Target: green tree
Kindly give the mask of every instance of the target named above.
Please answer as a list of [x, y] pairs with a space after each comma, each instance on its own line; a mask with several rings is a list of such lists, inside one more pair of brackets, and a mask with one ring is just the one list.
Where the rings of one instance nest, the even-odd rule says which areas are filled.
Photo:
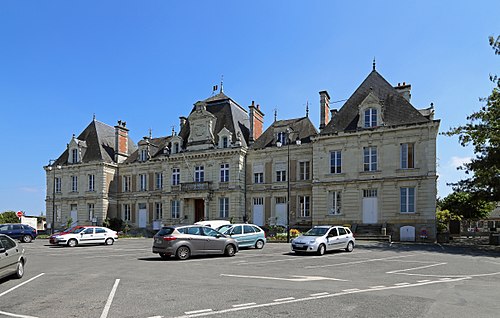
[[0, 224], [3, 223], [20, 223], [20, 221], [16, 214], [16, 212], [12, 211], [5, 211], [7, 212], [0, 213]]
[[[486, 104], [478, 111], [473, 113], [467, 117], [468, 123], [462, 126], [452, 128], [444, 134], [448, 136], [458, 135], [461, 146], [473, 145], [476, 157], [458, 169], [464, 170], [469, 177], [452, 184], [454, 191], [465, 191], [471, 193], [474, 198], [490, 201], [500, 201], [500, 78], [496, 75], [490, 75], [490, 79], [495, 85], [489, 97], [479, 99]], [[496, 55], [500, 55], [500, 35], [496, 39], [492, 37], [489, 38], [490, 44]]]
[[[453, 192], [441, 200], [438, 201], [438, 206], [441, 211], [448, 210], [450, 214], [450, 218], [447, 220], [452, 220], [460, 218], [461, 219], [467, 219], [472, 220], [485, 218], [494, 208], [495, 204], [478, 198], [469, 193], [463, 192]], [[438, 213], [436, 217], [440, 217]]]
[[436, 216], [438, 232], [441, 233], [449, 232], [449, 225], [450, 221], [460, 221], [462, 220], [461, 216], [453, 214], [448, 210], [442, 210], [438, 208], [436, 212]]

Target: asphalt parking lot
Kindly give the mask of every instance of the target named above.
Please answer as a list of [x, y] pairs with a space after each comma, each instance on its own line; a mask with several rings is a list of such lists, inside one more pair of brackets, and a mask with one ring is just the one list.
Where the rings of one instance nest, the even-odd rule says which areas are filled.
[[151, 251], [152, 239], [121, 239], [112, 246], [84, 246], [73, 248], [49, 246], [47, 240], [40, 240], [24, 245], [28, 258], [25, 276], [20, 280], [0, 280], [0, 317], [156, 317], [287, 317], [291, 316], [324, 317], [497, 317], [500, 310], [500, 252], [496, 250], [485, 251], [432, 245], [394, 245], [364, 242], [359, 244], [352, 253], [334, 252], [321, 256], [299, 256], [289, 253], [289, 244], [269, 243], [262, 250], [248, 249], [242, 250], [233, 257], [197, 257], [185, 261], [163, 260]]

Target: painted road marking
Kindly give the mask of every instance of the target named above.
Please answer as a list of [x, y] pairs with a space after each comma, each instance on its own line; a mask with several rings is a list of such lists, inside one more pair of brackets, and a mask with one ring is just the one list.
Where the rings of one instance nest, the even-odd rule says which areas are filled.
[[411, 254], [409, 255], [397, 256], [385, 258], [372, 259], [357, 261], [347, 262], [334, 264], [320, 265], [309, 266], [305, 266], [305, 268], [309, 269], [316, 268], [331, 267], [348, 265], [357, 264], [367, 263], [371, 262], [382, 261], [397, 259], [402, 258], [415, 256], [417, 254]]
[[397, 270], [386, 272], [388, 274], [392, 274], [409, 271], [421, 269], [433, 267], [436, 266], [445, 265], [448, 263], [437, 263], [429, 265], [428, 265], [411, 268], [405, 269]]
[[357, 288], [354, 288], [350, 289], [346, 289], [342, 291], [344, 292], [350, 292], [359, 291], [361, 290]]
[[393, 284], [396, 286], [401, 286], [408, 285], [411, 283], [405, 282], [401, 282], [403, 283], [399, 283]]
[[0, 314], [11, 317], [24, 318], [39, 318], [37, 317], [24, 315], [14, 314], [6, 312], [0, 311]]
[[320, 296], [330, 294], [327, 292], [321, 292], [323, 293], [310, 294], [310, 296], [315, 297], [316, 296]]
[[42, 273], [24, 282], [19, 284], [19, 285], [13, 287], [2, 293], [0, 293], [0, 297], [22, 286], [45, 274], [46, 273]]
[[347, 280], [326, 277], [316, 276], [292, 276], [293, 278], [270, 277], [262, 276], [237, 275], [234, 274], [220, 274], [220, 276], [230, 277], [243, 278], [258, 279], [277, 280], [286, 281], [299, 282], [314, 281], [323, 280], [344, 281], [346, 282]]
[[250, 303], [240, 304], [233, 305], [231, 306], [235, 308], [247, 306], [256, 305], [256, 303], [254, 302]]
[[238, 265], [245, 265], [264, 264], [282, 262], [299, 261], [311, 259], [325, 259], [333, 257], [337, 258], [342, 256], [346, 256], [344, 257], [355, 255], [367, 253], [373, 253], [370, 251], [357, 251], [356, 253], [340, 254], [328, 255], [318, 256], [300, 257], [292, 255], [288, 257], [285, 259], [274, 260], [266, 261], [250, 262], [242, 264], [235, 264]]
[[120, 281], [120, 279], [116, 279], [111, 291], [109, 295], [103, 311], [100, 317], [101, 318], [106, 318], [108, 314], [110, 308], [117, 288]]
[[288, 298], [283, 298], [272, 300], [275, 302], [280, 302], [292, 300], [296, 299], [293, 297], [286, 297]]
[[202, 310], [197, 310], [193, 311], [185, 312], [186, 315], [194, 315], [204, 313], [214, 312], [213, 311], [212, 309], [204, 309]]
[[420, 281], [416, 281], [419, 283], [429, 282], [431, 280], [418, 280]]
[[376, 289], [385, 288], [385, 286], [384, 285], [380, 285], [378, 286], [374, 286], [368, 287], [371, 289]]

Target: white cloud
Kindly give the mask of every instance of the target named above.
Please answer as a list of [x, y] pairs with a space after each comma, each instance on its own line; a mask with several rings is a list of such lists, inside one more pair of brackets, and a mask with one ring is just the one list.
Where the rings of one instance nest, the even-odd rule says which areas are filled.
[[449, 166], [456, 169], [457, 168], [461, 166], [465, 163], [467, 163], [471, 161], [471, 157], [460, 157], [454, 156], [450, 159], [449, 164]]
[[21, 186], [20, 191], [30, 193], [38, 193], [39, 191], [39, 189], [34, 187], [22, 187]]

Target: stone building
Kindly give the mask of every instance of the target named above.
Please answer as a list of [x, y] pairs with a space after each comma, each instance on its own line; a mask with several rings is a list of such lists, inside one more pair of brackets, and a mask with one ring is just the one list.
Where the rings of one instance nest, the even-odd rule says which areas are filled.
[[45, 167], [47, 178], [46, 204], [49, 223], [54, 210], [56, 228], [70, 221], [76, 224], [101, 224], [105, 218], [120, 218], [133, 227], [155, 229], [164, 224], [188, 224], [203, 219], [227, 219], [236, 222], [248, 221], [260, 225], [278, 225], [305, 228], [318, 224], [348, 224], [354, 228], [376, 224], [392, 235], [394, 239], [413, 240], [423, 237], [433, 239], [435, 235], [436, 163], [436, 138], [440, 122], [433, 119], [433, 108], [418, 110], [410, 104], [410, 86], [405, 83], [393, 87], [374, 69], [339, 110], [330, 109], [330, 97], [327, 91], [320, 92], [320, 129], [315, 128], [308, 116], [292, 119], [277, 119], [264, 131], [264, 114], [254, 102], [246, 110], [222, 92], [195, 104], [187, 117], [180, 117], [179, 134], [173, 130], [170, 136], [159, 137], [147, 136], [135, 144], [130, 139], [124, 121], [112, 127], [95, 120], [76, 138], [72, 137], [67, 149], [56, 161]]

